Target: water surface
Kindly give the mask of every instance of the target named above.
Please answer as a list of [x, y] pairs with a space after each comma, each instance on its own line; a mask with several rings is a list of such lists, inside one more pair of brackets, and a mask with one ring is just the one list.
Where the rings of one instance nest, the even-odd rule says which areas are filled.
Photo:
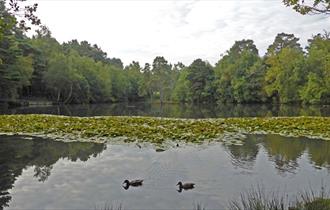
[[[227, 145], [220, 143], [214, 143], [199, 145], [181, 145], [177, 148], [175, 144], [164, 151], [156, 152], [155, 146], [147, 144], [129, 144], [119, 143], [113, 144], [73, 143], [56, 142], [49, 140], [17, 136], [0, 136], [0, 189], [1, 193], [0, 202], [0, 208], [11, 209], [91, 209], [97, 208], [102, 209], [106, 203], [118, 207], [121, 203], [124, 209], [193, 209], [197, 204], [201, 204], [207, 209], [223, 209], [228, 206], [228, 201], [239, 197], [240, 193], [248, 189], [252, 186], [262, 185], [267, 192], [276, 190], [292, 195], [303, 190], [311, 188], [319, 190], [321, 185], [330, 186], [330, 142], [314, 140], [303, 138], [288, 138], [275, 135], [249, 135], [242, 145]], [[145, 180], [142, 187], [125, 189], [121, 186], [124, 179], [141, 178]], [[191, 181], [197, 184], [195, 189], [179, 193], [175, 185], [179, 181]]]
[[262, 105], [258, 104], [202, 104], [198, 105], [176, 104], [165, 104], [140, 102], [138, 103], [126, 103], [104, 104], [78, 105], [54, 106], [43, 106], [27, 107], [11, 108], [0, 106], [0, 114], [49, 114], [73, 116], [149, 116], [164, 117], [187, 118], [205, 118], [228, 117], [233, 117], [280, 116], [330, 116], [330, 105], [312, 106], [288, 105], [276, 105], [266, 104]]

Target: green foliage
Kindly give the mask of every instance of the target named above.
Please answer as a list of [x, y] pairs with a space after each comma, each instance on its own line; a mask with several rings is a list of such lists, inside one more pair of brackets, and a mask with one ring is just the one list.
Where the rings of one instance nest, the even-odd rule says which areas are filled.
[[15, 17], [9, 14], [8, 9], [6, 9], [4, 1], [0, 1], [0, 42], [4, 37], [5, 35], [9, 35], [7, 34], [12, 32], [9, 32], [12, 30], [16, 23], [16, 21]]
[[214, 77], [214, 72], [212, 66], [206, 62], [201, 60], [202, 59], [196, 59], [187, 69], [187, 79], [189, 82], [189, 88], [191, 97], [191, 101], [199, 103], [210, 101], [214, 100], [214, 89], [213, 85]]
[[273, 44], [269, 47], [266, 55], [265, 62], [268, 68], [267, 69], [265, 77], [265, 90], [268, 96], [277, 102], [282, 103], [286, 103], [299, 102], [300, 100], [299, 91], [302, 87], [306, 80], [306, 76], [304, 66], [304, 55], [299, 43], [298, 42], [299, 39], [295, 37], [291, 34], [286, 34], [282, 33], [277, 35], [275, 39]]
[[66, 102], [70, 100], [71, 98], [73, 89], [76, 82], [78, 82], [78, 78], [79, 76], [74, 68], [72, 68], [72, 64], [70, 59], [63, 54], [53, 54], [51, 59], [49, 61], [49, 68], [44, 78], [46, 82], [48, 88], [52, 94], [54, 98], [57, 98], [57, 102], [63, 101]]
[[151, 71], [151, 67], [149, 63], [146, 63], [142, 71], [142, 79], [140, 80], [139, 89], [139, 94], [140, 96], [144, 96], [146, 98], [151, 98], [152, 100], [153, 93], [154, 91], [152, 78], [153, 76]]
[[215, 68], [216, 81], [217, 91], [217, 97], [219, 101], [224, 102], [234, 102], [243, 103], [260, 102], [264, 101], [264, 94], [262, 89], [263, 85], [264, 71], [265, 73], [264, 67], [258, 54], [258, 51], [252, 40], [244, 40], [240, 41], [237, 41], [233, 46], [227, 53], [217, 64]]
[[78, 51], [79, 55], [92, 58], [96, 61], [105, 61], [107, 54], [104, 52], [95, 44], [92, 46], [89, 42], [85, 41], [80, 42], [80, 44], [77, 40], [73, 40], [66, 43], [64, 43], [63, 46], [64, 51], [69, 52], [72, 50]]
[[0, 97], [7, 99], [13, 99], [17, 97], [21, 89], [25, 86], [30, 84], [30, 80], [33, 70], [32, 63], [32, 59], [29, 52], [25, 49], [27, 40], [22, 35], [21, 31], [15, 26], [16, 21], [15, 17], [10, 14], [5, 7], [3, 2], [0, 2], [0, 23], [1, 27], [0, 34]]
[[320, 35], [313, 37], [313, 39], [309, 40], [310, 44], [308, 48], [308, 54], [306, 60], [306, 67], [308, 71], [308, 76], [307, 81], [300, 93], [302, 99], [304, 103], [318, 104], [323, 103], [330, 103], [330, 39], [329, 34], [325, 34], [324, 36]]
[[266, 53], [266, 57], [274, 56], [278, 54], [283, 48], [287, 48], [296, 49], [297, 51], [301, 51], [302, 49], [299, 43], [298, 44], [299, 38], [295, 37], [294, 34], [279, 33], [275, 38], [274, 42], [269, 46]]
[[151, 83], [152, 87], [155, 91], [155, 92], [159, 94], [159, 98], [161, 103], [170, 99], [171, 93], [171, 89], [174, 88], [170, 86], [171, 82], [171, 75], [172, 67], [164, 57], [160, 56], [159, 56], [154, 59], [152, 66], [151, 73], [152, 71], [152, 81]]
[[87, 57], [94, 59], [97, 63], [99, 61], [108, 64], [112, 64], [110, 65], [117, 67], [115, 68], [123, 69], [123, 64], [121, 60], [117, 58], [109, 58], [107, 57], [107, 53], [102, 50], [97, 44], [91, 45], [89, 42], [85, 41], [81, 41], [80, 44], [77, 40], [73, 40], [63, 44], [63, 48], [65, 52], [69, 52], [70, 50], [74, 50], [78, 52], [80, 56]]
[[125, 67], [125, 75], [128, 80], [129, 84], [127, 92], [127, 96], [129, 100], [135, 101], [139, 99], [140, 97], [140, 86], [142, 82], [143, 78], [143, 76], [141, 73], [141, 68], [138, 62], [133, 61], [129, 66]]
[[191, 102], [192, 100], [192, 94], [190, 90], [191, 84], [189, 80], [187, 78], [189, 73], [187, 68], [181, 70], [179, 77], [176, 83], [175, 87], [173, 91], [172, 98], [174, 101], [185, 102]]
[[266, 64], [269, 65], [265, 78], [266, 83], [265, 88], [267, 95], [272, 98], [276, 101], [282, 103], [290, 103], [300, 101], [299, 91], [304, 83], [305, 79], [305, 75], [303, 71], [304, 63], [304, 57], [302, 52], [295, 49], [289, 48], [283, 48], [278, 55], [271, 56], [266, 59]]
[[330, 1], [328, 0], [314, 0], [310, 1], [298, 0], [283, 0], [283, 3], [287, 6], [291, 7], [296, 11], [304, 15], [307, 14], [330, 14]]

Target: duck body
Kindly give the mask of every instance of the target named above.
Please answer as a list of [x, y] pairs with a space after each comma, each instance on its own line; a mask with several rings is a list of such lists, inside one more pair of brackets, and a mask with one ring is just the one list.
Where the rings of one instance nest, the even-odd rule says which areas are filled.
[[195, 185], [194, 183], [185, 183], [183, 184], [182, 182], [178, 182], [178, 184], [176, 185], [178, 185], [180, 190], [184, 189], [185, 190], [193, 189]]
[[125, 184], [127, 185], [125, 186], [134, 186], [132, 187], [141, 186], [143, 184], [143, 180], [134, 180], [128, 181], [130, 180], [126, 180], [122, 183]]

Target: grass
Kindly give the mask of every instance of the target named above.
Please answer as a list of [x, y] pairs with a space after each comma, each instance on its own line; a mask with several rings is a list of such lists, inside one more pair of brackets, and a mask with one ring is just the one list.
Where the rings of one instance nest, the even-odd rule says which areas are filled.
[[60, 140], [104, 142], [114, 137], [124, 137], [126, 141], [148, 141], [154, 143], [161, 143], [166, 140], [171, 140], [191, 142], [201, 142], [207, 140], [222, 139], [226, 135], [230, 135], [239, 136], [239, 134], [257, 134], [261, 133], [278, 134], [285, 136], [301, 136], [326, 140], [330, 140], [330, 117], [300, 117], [258, 118], [235, 118], [213, 119], [180, 119], [166, 118], [144, 117], [120, 117], [116, 116], [102, 117], [70, 117], [50, 115], [0, 115], [0, 133], [7, 134], [20, 134], [47, 137], [56, 138]]
[[[117, 207], [113, 207], [115, 206], [109, 204], [105, 204], [105, 206], [100, 208], [96, 207], [95, 206], [94, 210], [124, 210], [121, 204]], [[198, 203], [195, 205], [194, 206], [193, 210], [207, 210], [201, 205], [203, 204]]]
[[205, 206], [204, 208], [203, 205], [200, 203], [196, 203], [195, 205], [194, 203], [194, 207], [193, 210], [206, 210]]
[[325, 192], [324, 187], [322, 187], [321, 191], [317, 193], [316, 193], [312, 190], [307, 191], [303, 193], [300, 195], [300, 199], [297, 199], [297, 201], [295, 205], [288, 210], [330, 210], [330, 196], [329, 192]]
[[117, 206], [112, 204], [106, 203], [105, 203], [103, 207], [99, 207], [95, 206], [94, 209], [95, 210], [123, 210], [123, 208], [122, 204], [120, 204]]
[[229, 206], [229, 210], [330, 210], [330, 195], [324, 191], [323, 186], [319, 194], [312, 190], [302, 193], [297, 197], [295, 202], [291, 203], [287, 195], [271, 192], [273, 193], [267, 194], [263, 188], [259, 186], [247, 191], [241, 194], [241, 198], [230, 202]]
[[267, 194], [264, 189], [258, 185], [258, 186], [249, 190], [245, 192], [240, 194], [240, 199], [234, 200], [230, 202], [229, 207], [230, 210], [285, 210], [287, 209], [286, 198], [285, 196], [281, 196], [279, 193], [275, 193]]
[[[303, 192], [298, 195], [295, 202], [290, 202], [289, 197], [286, 195], [278, 192], [274, 192], [266, 193], [265, 189], [262, 186], [258, 185], [255, 187], [253, 187], [249, 190], [242, 193], [239, 199], [231, 201], [229, 204], [228, 210], [330, 210], [330, 194], [325, 192], [322, 186], [321, 191], [317, 192], [312, 190]], [[95, 210], [122, 210], [123, 208], [121, 204], [119, 206], [115, 207], [112, 205], [107, 204], [103, 207], [99, 208], [95, 208]], [[193, 209], [194, 210], [207, 210], [201, 203], [195, 203]]]

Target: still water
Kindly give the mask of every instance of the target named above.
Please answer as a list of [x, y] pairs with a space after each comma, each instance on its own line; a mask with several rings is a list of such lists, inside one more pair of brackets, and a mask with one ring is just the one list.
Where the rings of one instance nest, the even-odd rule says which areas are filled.
[[[240, 193], [256, 185], [262, 185], [267, 193], [276, 190], [290, 195], [312, 188], [318, 190], [323, 186], [330, 187], [330, 142], [314, 140], [303, 138], [290, 138], [273, 135], [249, 135], [242, 145], [227, 145], [217, 142], [200, 145], [182, 145], [170, 144], [165, 151], [157, 152], [154, 146], [148, 144], [122, 143], [101, 144], [85, 143], [70, 143], [56, 142], [49, 140], [19, 136], [0, 136], [0, 209], [101, 209], [108, 204], [117, 209], [121, 204], [124, 209], [194, 209], [198, 203], [207, 209], [225, 209], [228, 205], [228, 201], [239, 197]], [[122, 186], [122, 181], [136, 178], [144, 179], [143, 186], [126, 190]], [[190, 181], [196, 184], [195, 189], [178, 193], [176, 185], [177, 181]]]
[[228, 117], [245, 117], [268, 116], [330, 116], [330, 105], [312, 106], [289, 105], [253, 104], [247, 104], [243, 105], [239, 104], [206, 104], [196, 105], [174, 104], [162, 104], [141, 102], [139, 103], [125, 103], [105, 104], [83, 105], [50, 106], [23, 107], [10, 109], [4, 106], [0, 106], [0, 114], [49, 114], [75, 116], [105, 116], [114, 115], [137, 116], [175, 117], [176, 118], [205, 118]]

